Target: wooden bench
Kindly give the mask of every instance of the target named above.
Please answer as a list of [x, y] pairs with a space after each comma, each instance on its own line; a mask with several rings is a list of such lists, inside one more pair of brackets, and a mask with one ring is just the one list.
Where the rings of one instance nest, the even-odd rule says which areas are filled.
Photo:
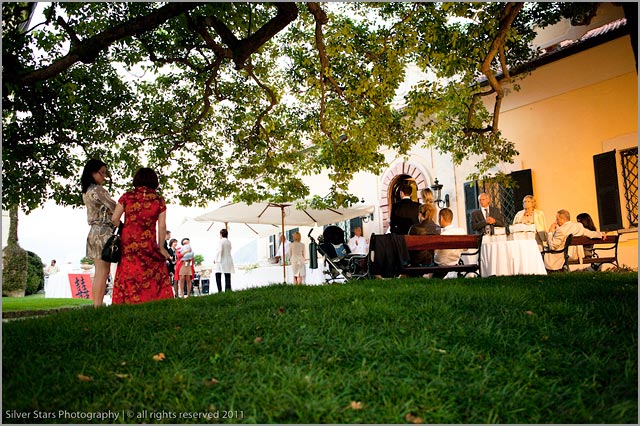
[[461, 256], [478, 256], [477, 262], [469, 264], [462, 264], [462, 260], [456, 265], [415, 266], [407, 266], [402, 268], [402, 273], [408, 275], [422, 275], [432, 273], [441, 272], [445, 273], [452, 272], [457, 272], [459, 276], [465, 276], [471, 272], [480, 277], [480, 251], [482, 235], [404, 235], [408, 251], [427, 250], [454, 249], [464, 249], [473, 251], [462, 252]]
[[[611, 264], [619, 269], [618, 257], [618, 249], [619, 235], [607, 235], [605, 240], [598, 238], [594, 239], [584, 236], [574, 236], [570, 234], [567, 238], [563, 249], [553, 250], [547, 249], [541, 252], [542, 256], [546, 254], [563, 254], [564, 262], [562, 270], [569, 271], [569, 265], [590, 264], [595, 270], [599, 270], [603, 264]], [[570, 246], [584, 246], [587, 245], [593, 245], [592, 251], [593, 255], [592, 257], [583, 258], [581, 263], [579, 258], [570, 258], [568, 251]], [[600, 252], [606, 251], [608, 256], [601, 256]]]
[[[567, 258], [567, 265], [586, 264], [591, 264], [594, 269], [599, 270], [603, 264], [611, 264], [617, 268], [619, 268], [618, 259], [618, 248], [619, 234], [614, 235], [607, 235], [605, 240], [599, 239], [592, 239], [585, 236], [573, 237], [570, 246], [580, 246], [593, 245], [592, 253], [593, 253], [592, 257], [584, 257], [580, 263], [580, 259], [575, 259]], [[601, 255], [602, 252], [606, 252], [606, 256]]]

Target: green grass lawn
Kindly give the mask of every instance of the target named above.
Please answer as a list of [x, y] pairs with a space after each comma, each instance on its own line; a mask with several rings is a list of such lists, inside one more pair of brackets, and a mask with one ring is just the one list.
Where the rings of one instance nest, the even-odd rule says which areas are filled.
[[[575, 273], [536, 276], [449, 280], [408, 279], [363, 281], [344, 285], [308, 286], [275, 286], [187, 299], [160, 301], [137, 306], [112, 306], [99, 309], [79, 309], [3, 324], [3, 423], [23, 423], [334, 423], [637, 423], [638, 419], [638, 292], [636, 273]], [[92, 418], [100, 413], [112, 419]]]
[[43, 293], [19, 298], [15, 297], [4, 297], [1, 299], [2, 307], [2, 312], [25, 311], [31, 311], [46, 310], [81, 306], [86, 305], [92, 305], [92, 301], [88, 299], [51, 298], [45, 298]]

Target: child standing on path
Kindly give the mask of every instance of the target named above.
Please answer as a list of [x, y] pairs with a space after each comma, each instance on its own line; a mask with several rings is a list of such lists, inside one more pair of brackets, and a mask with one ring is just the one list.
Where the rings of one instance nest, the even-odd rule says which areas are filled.
[[290, 244], [288, 256], [291, 262], [293, 277], [293, 284], [301, 284], [304, 282], [304, 278], [306, 274], [305, 245], [301, 243], [301, 236], [300, 232], [296, 232], [292, 235], [294, 241]]

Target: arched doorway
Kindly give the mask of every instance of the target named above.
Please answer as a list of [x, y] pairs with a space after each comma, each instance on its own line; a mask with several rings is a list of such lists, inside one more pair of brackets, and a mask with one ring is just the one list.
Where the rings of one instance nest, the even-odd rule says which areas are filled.
[[390, 204], [393, 204], [401, 199], [401, 189], [405, 184], [411, 186], [412, 189], [411, 198], [414, 201], [418, 201], [418, 188], [414, 178], [409, 175], [403, 174], [395, 177], [393, 182], [389, 189]]
[[402, 184], [407, 183], [411, 185], [413, 189], [411, 198], [415, 201], [420, 201], [420, 190], [427, 188], [427, 180], [422, 172], [416, 165], [409, 162], [402, 162], [391, 168], [383, 175], [379, 202], [382, 219], [382, 225], [385, 230], [388, 228], [392, 203], [400, 199], [399, 193], [399, 189]]

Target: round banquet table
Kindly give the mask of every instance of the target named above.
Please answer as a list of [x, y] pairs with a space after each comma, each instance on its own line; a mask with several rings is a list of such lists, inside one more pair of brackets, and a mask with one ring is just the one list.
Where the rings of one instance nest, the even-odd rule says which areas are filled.
[[482, 277], [494, 276], [527, 275], [546, 275], [546, 271], [542, 257], [535, 239], [505, 240], [496, 240], [495, 237], [490, 242], [488, 238], [483, 239], [481, 247], [481, 263], [480, 268]]

